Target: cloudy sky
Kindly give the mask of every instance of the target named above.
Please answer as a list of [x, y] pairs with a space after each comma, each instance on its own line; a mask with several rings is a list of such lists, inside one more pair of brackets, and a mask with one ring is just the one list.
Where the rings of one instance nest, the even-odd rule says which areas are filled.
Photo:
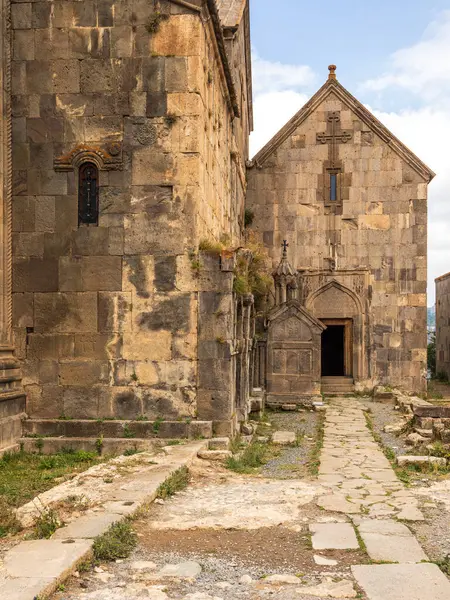
[[326, 80], [328, 64], [335, 63], [338, 67], [337, 75], [341, 83], [372, 111], [395, 134], [438, 174], [430, 186], [429, 205], [429, 306], [434, 303], [434, 278], [450, 270], [450, 0], [378, 0], [374, 3], [356, 0], [310, 2], [305, 0], [252, 0], [252, 40], [254, 55], [255, 129], [251, 139], [252, 155], [265, 144]]

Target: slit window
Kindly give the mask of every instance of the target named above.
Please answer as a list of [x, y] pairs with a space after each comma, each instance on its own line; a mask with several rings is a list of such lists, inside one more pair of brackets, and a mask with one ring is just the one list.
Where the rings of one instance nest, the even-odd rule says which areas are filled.
[[330, 176], [330, 201], [332, 202], [336, 202], [337, 200], [337, 173], [331, 173]]
[[97, 166], [93, 163], [87, 162], [80, 166], [79, 171], [78, 206], [79, 224], [98, 224], [99, 200], [99, 175]]

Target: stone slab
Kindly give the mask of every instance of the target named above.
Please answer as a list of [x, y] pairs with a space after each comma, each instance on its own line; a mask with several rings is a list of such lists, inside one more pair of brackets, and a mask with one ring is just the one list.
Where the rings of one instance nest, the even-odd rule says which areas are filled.
[[369, 600], [450, 600], [450, 582], [435, 564], [423, 563], [422, 564], [376, 565], [359, 565], [350, 567], [357, 582], [367, 595]]
[[67, 526], [57, 530], [53, 535], [51, 539], [92, 539], [102, 534], [114, 523], [122, 519], [119, 514], [107, 513], [93, 514], [85, 515], [75, 520]]
[[405, 455], [397, 457], [397, 462], [399, 466], [412, 465], [422, 465], [426, 464], [440, 466], [446, 466], [446, 459], [442, 457], [422, 456]]
[[6, 553], [4, 560], [4, 565], [7, 575], [11, 577], [42, 578], [58, 578], [69, 571], [80, 560], [90, 551], [91, 546], [91, 542], [87, 540], [79, 540], [72, 543], [65, 543], [59, 540], [33, 540], [22, 542], [14, 547]]
[[317, 523], [310, 525], [310, 530], [312, 534], [312, 545], [315, 550], [359, 549], [359, 545], [353, 526], [348, 523]]
[[193, 561], [186, 561], [186, 562], [175, 564], [167, 564], [158, 572], [157, 576], [162, 577], [189, 578], [195, 578], [199, 576], [202, 570], [201, 564]]
[[341, 512], [347, 514], [355, 514], [360, 513], [360, 503], [352, 503], [348, 501], [344, 495], [340, 494], [331, 494], [333, 495], [319, 497], [317, 501], [317, 505], [325, 510], [336, 512]]
[[9, 579], [0, 578], [0, 583], [1, 597], [10, 600], [32, 600], [45, 590], [55, 582], [55, 578], [22, 578], [24, 577]]
[[428, 558], [415, 538], [411, 535], [407, 537], [403, 535], [399, 535], [372, 533], [361, 531], [359, 532], [365, 544], [367, 552], [372, 560], [377, 561], [404, 563], [419, 563], [428, 559]]
[[316, 564], [320, 566], [335, 566], [339, 563], [335, 560], [327, 558], [319, 555], [315, 555], [313, 556], [315, 564]]
[[372, 534], [389, 535], [409, 537], [413, 537], [411, 531], [404, 525], [394, 520], [387, 519], [383, 520], [365, 519], [353, 518], [353, 520], [357, 526], [360, 534], [367, 533]]
[[278, 431], [273, 434], [272, 439], [272, 443], [280, 445], [288, 445], [296, 442], [296, 436], [295, 432], [287, 431]]

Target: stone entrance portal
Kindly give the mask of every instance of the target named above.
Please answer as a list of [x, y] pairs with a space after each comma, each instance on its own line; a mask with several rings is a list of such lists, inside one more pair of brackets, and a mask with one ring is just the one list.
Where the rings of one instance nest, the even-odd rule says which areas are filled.
[[348, 377], [352, 376], [352, 348], [353, 328], [351, 319], [325, 319], [321, 321], [326, 327], [322, 334], [321, 345], [321, 373], [322, 377], [340, 377], [344, 376]]

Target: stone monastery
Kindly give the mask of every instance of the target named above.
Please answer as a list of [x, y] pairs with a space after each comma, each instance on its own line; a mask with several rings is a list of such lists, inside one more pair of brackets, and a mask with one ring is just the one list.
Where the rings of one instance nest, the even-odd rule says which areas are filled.
[[268, 405], [310, 403], [324, 392], [372, 388], [380, 383], [420, 392], [426, 385], [427, 186], [434, 174], [337, 81], [333, 65], [324, 86], [250, 162], [248, 140], [253, 127], [249, 5], [247, 0], [0, 0], [2, 14], [1, 47], [1, 280], [0, 328], [1, 342], [0, 448], [33, 447], [33, 435], [44, 436], [45, 449], [56, 450], [70, 438], [85, 447], [100, 438], [113, 447], [130, 436], [138, 446], [152, 437], [175, 438], [234, 434], [250, 413]]

